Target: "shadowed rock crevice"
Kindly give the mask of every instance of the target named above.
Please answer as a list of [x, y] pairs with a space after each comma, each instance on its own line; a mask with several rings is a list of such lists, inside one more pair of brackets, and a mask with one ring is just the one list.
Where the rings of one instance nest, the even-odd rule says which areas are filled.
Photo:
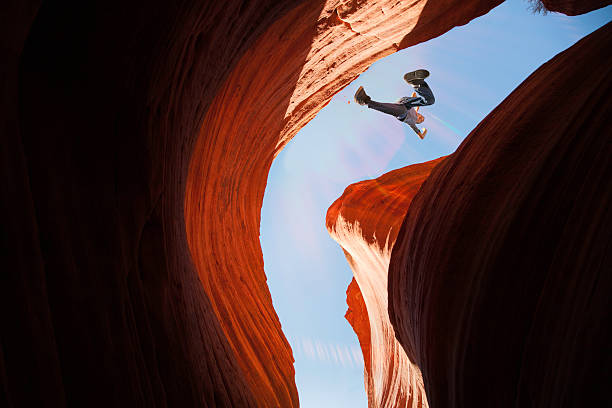
[[[436, 20], [415, 39], [408, 40], [425, 6], [435, 11], [435, 2], [353, 1], [347, 11], [341, 2], [260, 1], [92, 1], [76, 4], [44, 2], [37, 12], [39, 2], [10, 0], [0, 16], [2, 68], [0, 126], [4, 139], [0, 147], [2, 231], [3, 273], [0, 287], [1, 311], [0, 402], [8, 406], [132, 406], [191, 407], [293, 405], [297, 404], [291, 355], [270, 302], [257, 239], [261, 201], [270, 163], [283, 146], [341, 89], [376, 60], [395, 51], [403, 38], [409, 44], [428, 39], [491, 9], [498, 1], [457, 1], [454, 14]], [[343, 24], [326, 28], [322, 23], [335, 9], [355, 32]], [[292, 12], [295, 19], [274, 37], [269, 33]], [[283, 60], [277, 71], [270, 71], [266, 64]], [[276, 46], [262, 46], [261, 38], [269, 38]], [[268, 335], [260, 349], [263, 333]]]
[[[410, 33], [425, 3], [363, 2], [346, 9], [339, 2], [329, 1], [321, 8], [308, 1], [280, 19], [267, 30], [241, 59], [216, 95], [205, 117], [192, 155], [186, 187], [185, 216], [189, 246], [203, 286], [251, 388], [259, 390], [259, 403], [263, 405], [289, 405], [297, 400], [293, 379], [292, 355], [273, 308], [265, 280], [259, 237], [260, 212], [268, 172], [273, 159], [287, 142], [341, 89], [376, 60], [395, 51], [400, 40]], [[488, 1], [476, 4], [483, 13], [491, 7]], [[453, 21], [444, 20], [445, 31], [453, 27]], [[388, 9], [384, 14], [379, 11], [383, 5]]]
[[[543, 65], [486, 117], [453, 154], [434, 170], [412, 202], [393, 250], [389, 272], [389, 313], [397, 336], [410, 358], [420, 366], [431, 406], [603, 406], [608, 399], [610, 358], [606, 350], [612, 339], [609, 328], [612, 263], [608, 251], [612, 236], [612, 218], [608, 209], [612, 201], [611, 145], [607, 136], [611, 128], [609, 116], [612, 59], [607, 51], [612, 45], [612, 24], [608, 24]], [[588, 71], [588, 78], [571, 87], [567, 79], [581, 77]]]
[[[302, 13], [294, 13], [300, 2], [250, 2], [90, 2], [74, 5], [45, 2], [39, 12], [37, 2], [10, 1], [1, 17], [3, 69], [2, 129], [6, 139], [1, 148], [3, 201], [3, 247], [7, 247], [2, 288], [2, 400], [10, 405], [157, 406], [238, 406], [275, 404], [275, 400], [297, 404], [291, 355], [270, 302], [257, 241], [261, 199], [270, 162], [280, 149], [333, 95], [377, 59], [396, 50], [395, 44], [409, 32], [425, 3], [389, 4], [384, 20], [379, 13], [382, 2], [357, 2], [346, 12], [340, 2], [303, 2]], [[255, 51], [267, 49], [272, 60], [285, 60], [275, 73], [243, 77], [242, 91], [231, 88], [233, 71], [240, 64], [255, 75], [269, 60]], [[237, 302], [226, 308], [220, 307], [228, 294], [236, 294], [242, 290], [263, 307], [247, 311]], [[261, 37], [292, 11], [294, 18], [267, 48], [256, 46]], [[219, 163], [218, 173], [203, 181], [203, 173], [188, 179], [189, 163]], [[373, 34], [359, 36], [342, 25], [326, 29], [318, 24], [336, 9], [357, 32]], [[244, 99], [231, 114], [213, 100], [224, 101], [224, 96], [237, 95]], [[268, 327], [275, 327], [255, 355], [241, 345], [256, 344]], [[216, 274], [222, 296], [215, 298], [206, 274]], [[203, 123], [228, 123], [236, 138]], [[231, 235], [233, 246], [219, 245]], [[208, 196], [217, 204], [211, 207], [203, 200]], [[281, 48], [290, 51], [284, 56], [276, 52]]]

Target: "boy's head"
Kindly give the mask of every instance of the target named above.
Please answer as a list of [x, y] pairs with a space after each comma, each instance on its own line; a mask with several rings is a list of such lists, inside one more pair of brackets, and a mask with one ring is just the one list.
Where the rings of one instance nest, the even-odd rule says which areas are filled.
[[417, 118], [416, 123], [418, 124], [422, 123], [425, 119], [424, 116], [419, 113], [417, 113]]

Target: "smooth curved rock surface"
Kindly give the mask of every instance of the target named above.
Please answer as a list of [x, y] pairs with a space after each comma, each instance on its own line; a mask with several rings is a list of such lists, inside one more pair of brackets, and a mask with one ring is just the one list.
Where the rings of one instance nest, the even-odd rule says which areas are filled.
[[406, 3], [387, 1], [193, 1], [89, 1], [76, 4], [22, 0], [8, 0], [0, 13], [1, 75], [0, 126], [4, 139], [0, 149], [2, 199], [3, 282], [1, 286], [0, 401], [6, 406], [260, 406], [297, 403], [290, 352], [270, 302], [257, 239], [261, 200], [270, 163], [279, 150], [338, 91], [374, 61], [401, 48], [432, 38], [487, 12], [502, 1], [423, 0]]
[[444, 159], [440, 159], [413, 165], [390, 172], [376, 179], [363, 181], [347, 187], [342, 196], [335, 201], [327, 212], [326, 223], [330, 235], [340, 244], [355, 276], [347, 291], [347, 317], [359, 339], [364, 359], [365, 383], [369, 406], [394, 408], [405, 407], [427, 407], [420, 371], [408, 358], [402, 347], [397, 341], [388, 316], [387, 283], [387, 273], [392, 249], [405, 214], [412, 199], [433, 168]]
[[[287, 142], [341, 89], [376, 60], [397, 50], [400, 43], [411, 44], [428, 38], [427, 25], [417, 28], [423, 21], [423, 2], [403, 3], [385, 1], [345, 3], [329, 1], [322, 7], [309, 1], [285, 15], [267, 30], [238, 62], [215, 97], [205, 117], [191, 159], [184, 206], [189, 246], [202, 283], [251, 389], [258, 390], [258, 404], [289, 406], [297, 402], [291, 351], [282, 333], [266, 284], [259, 238], [259, 218], [268, 172], [273, 159]], [[447, 30], [489, 10], [500, 2], [472, 2], [464, 9], [455, 5], [453, 14], [445, 15], [449, 2], [439, 2], [438, 15], [428, 14], [426, 21], [437, 21], [435, 32]]]
[[[354, 277], [347, 288], [346, 295], [346, 302], [348, 307], [346, 312], [345, 317], [357, 335], [361, 350], [364, 362], [364, 382], [366, 393], [368, 397], [368, 401], [372, 399], [374, 395], [370, 392], [369, 381], [371, 377], [371, 340], [369, 318], [366, 305], [361, 291]], [[345, 253], [348, 260], [350, 255]]]
[[411, 359], [421, 368], [430, 406], [454, 407], [483, 406], [509, 407], [526, 406], [551, 407], [604, 406], [609, 402], [612, 333], [611, 328], [612, 259], [609, 245], [612, 241], [612, 153], [610, 112], [612, 85], [612, 23], [608, 24], [541, 66], [479, 124], [454, 153], [434, 169], [412, 201], [394, 247], [389, 270], [389, 314], [397, 337]]
[[3, 282], [1, 286], [0, 401], [7, 406], [244, 406], [297, 405], [291, 354], [270, 301], [257, 240], [261, 201], [270, 163], [279, 150], [333, 95], [376, 60], [397, 50], [399, 45], [424, 41], [486, 12], [500, 1], [437, 2], [456, 5], [452, 14], [421, 13], [428, 2], [399, 3], [390, 1], [328, 2], [271, 1], [90, 1], [77, 4], [9, 0], [0, 16], [2, 68], [1, 130], [5, 136], [0, 150], [2, 197]]

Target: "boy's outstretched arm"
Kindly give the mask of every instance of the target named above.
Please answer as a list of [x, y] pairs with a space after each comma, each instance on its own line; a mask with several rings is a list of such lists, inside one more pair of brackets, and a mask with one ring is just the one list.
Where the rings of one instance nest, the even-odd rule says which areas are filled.
[[412, 124], [410, 124], [410, 126], [418, 136], [422, 139], [424, 139], [426, 132], [427, 134], [426, 128], [422, 133], [421, 131], [416, 125]]

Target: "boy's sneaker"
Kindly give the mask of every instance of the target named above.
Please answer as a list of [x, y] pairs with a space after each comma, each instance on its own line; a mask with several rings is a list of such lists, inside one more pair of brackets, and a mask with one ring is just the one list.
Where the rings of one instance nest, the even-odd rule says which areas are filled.
[[425, 81], [422, 81], [429, 76], [429, 71], [428, 71], [424, 69], [420, 69], [405, 74], [404, 76], [404, 80], [408, 83], [412, 85], [415, 84], [421, 84]]
[[360, 86], [356, 92], [354, 97], [356, 102], [357, 103], [361, 105], [365, 105], [371, 101], [371, 99], [366, 93], [363, 87], [364, 86]]

